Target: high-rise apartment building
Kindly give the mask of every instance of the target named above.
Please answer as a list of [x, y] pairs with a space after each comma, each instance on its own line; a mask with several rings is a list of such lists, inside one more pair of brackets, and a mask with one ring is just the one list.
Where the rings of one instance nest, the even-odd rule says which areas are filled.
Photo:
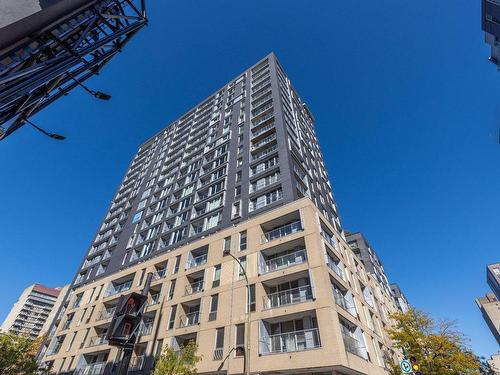
[[49, 288], [39, 284], [34, 284], [25, 289], [19, 298], [12, 308], [1, 327], [1, 331], [6, 332], [10, 332], [21, 335], [25, 335], [33, 339], [47, 332], [49, 327], [55, 316], [56, 311], [60, 308], [65, 296], [68, 286], [61, 288]]
[[203, 359], [197, 366], [200, 374], [241, 374], [247, 370], [253, 374], [293, 373], [298, 374], [386, 374], [384, 355], [394, 356], [384, 329], [390, 323], [388, 315], [398, 309], [391, 293], [371, 274], [346, 242], [313, 125], [314, 118], [291, 84], [274, 54], [270, 54], [143, 144], [138, 150], [78, 271], [63, 308], [57, 316], [48, 349], [43, 359], [57, 374], [115, 374], [120, 358], [120, 351], [106, 343], [106, 333], [120, 294], [142, 290], [148, 273], [154, 273], [148, 301], [129, 373], [147, 374], [163, 345], [177, 348], [194, 340]]
[[401, 290], [398, 284], [394, 283], [391, 283], [390, 286], [391, 291], [398, 307], [400, 311], [404, 313], [410, 310], [410, 305], [405, 295]]

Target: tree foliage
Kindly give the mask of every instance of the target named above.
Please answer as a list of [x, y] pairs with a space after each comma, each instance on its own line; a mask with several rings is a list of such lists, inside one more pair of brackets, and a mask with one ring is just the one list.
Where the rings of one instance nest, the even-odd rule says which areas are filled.
[[194, 342], [189, 342], [187, 345], [183, 346], [177, 351], [168, 346], [165, 347], [156, 362], [154, 370], [152, 375], [196, 375], [196, 365], [201, 360], [201, 356], [196, 356], [197, 346]]
[[36, 357], [41, 345], [44, 341], [44, 337], [39, 337], [34, 340], [32, 340], [24, 336], [16, 335], [12, 333], [0, 333], [0, 375], [32, 375], [42, 373], [42, 369], [36, 361]]
[[[481, 364], [477, 357], [473, 354], [467, 345], [468, 340], [461, 332], [457, 330], [454, 322], [446, 320], [435, 320], [422, 311], [412, 309], [405, 313], [396, 313], [391, 315], [394, 325], [386, 330], [393, 343], [393, 348], [398, 349], [407, 357], [412, 356], [416, 357], [422, 374], [443, 375], [481, 374]], [[391, 374], [401, 374], [398, 363], [389, 363]]]

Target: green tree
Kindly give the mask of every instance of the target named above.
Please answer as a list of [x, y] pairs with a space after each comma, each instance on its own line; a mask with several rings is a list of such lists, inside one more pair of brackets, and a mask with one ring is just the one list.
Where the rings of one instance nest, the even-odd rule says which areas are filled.
[[[398, 349], [407, 357], [414, 356], [417, 360], [423, 375], [464, 375], [481, 374], [481, 364], [477, 357], [473, 354], [467, 345], [468, 339], [456, 329], [455, 323], [447, 320], [435, 320], [422, 311], [412, 309], [405, 313], [396, 313], [391, 315], [394, 325], [386, 330], [393, 343], [393, 348]], [[398, 363], [389, 361], [390, 370], [392, 375], [401, 374]]]
[[31, 375], [43, 373], [42, 369], [36, 361], [36, 355], [44, 338], [42, 337], [32, 340], [24, 336], [16, 335], [12, 333], [0, 333], [0, 375]]
[[152, 375], [196, 375], [196, 365], [201, 360], [201, 356], [196, 356], [197, 346], [194, 342], [190, 342], [186, 345], [181, 347], [177, 352], [172, 347], [166, 346], [156, 361], [155, 367]]

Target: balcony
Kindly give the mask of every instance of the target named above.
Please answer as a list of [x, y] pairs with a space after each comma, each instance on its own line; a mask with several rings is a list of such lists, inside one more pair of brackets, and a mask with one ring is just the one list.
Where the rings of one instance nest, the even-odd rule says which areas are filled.
[[97, 362], [78, 369], [76, 370], [75, 371], [74, 375], [100, 375], [104, 374], [107, 362]]
[[130, 289], [132, 285], [132, 280], [131, 280], [115, 285], [113, 283], [109, 285], [104, 295], [104, 297], [112, 296], [113, 295], [126, 291]]
[[281, 226], [271, 230], [264, 233], [262, 238], [262, 242], [267, 242], [272, 241], [279, 238], [293, 234], [303, 230], [302, 224], [300, 220]]
[[[348, 352], [368, 360], [368, 354], [365, 346], [360, 339], [356, 338], [354, 333], [348, 328], [345, 325], [341, 324], [341, 330], [345, 348]], [[359, 328], [356, 329], [359, 330]]]
[[266, 309], [277, 308], [283, 306], [291, 305], [309, 301], [313, 299], [312, 287], [309, 285], [299, 287], [281, 291], [269, 294], [263, 297], [264, 301], [264, 306]]
[[200, 311], [194, 311], [196, 312], [192, 312], [180, 317], [179, 328], [183, 328], [195, 325], [199, 323], [200, 319]]
[[309, 329], [291, 332], [267, 336], [262, 339], [266, 349], [262, 354], [281, 353], [287, 353], [315, 349], [321, 347], [319, 331], [317, 328]]
[[357, 317], [357, 310], [354, 302], [352, 298], [352, 294], [348, 291], [344, 292], [338, 287], [333, 283], [332, 287], [335, 303], [339, 306], [344, 310], [351, 314], [352, 316]]
[[204, 281], [205, 280], [200, 280], [191, 283], [186, 286], [185, 291], [185, 296], [190, 295], [201, 292], [203, 291]]
[[260, 273], [263, 274], [294, 266], [306, 262], [307, 258], [306, 252], [305, 248], [291, 252], [287, 252], [281, 256], [282, 253], [278, 253], [277, 256], [272, 256], [272, 258], [265, 260], [263, 264], [261, 264]]
[[161, 269], [160, 269], [153, 273], [153, 280], [156, 281], [161, 279], [165, 277], [167, 272], [167, 269], [165, 268]]
[[345, 270], [344, 272], [343, 267], [340, 261], [335, 259], [329, 254], [327, 254], [327, 264], [329, 268], [343, 280], [345, 281], [346, 279], [345, 274]]
[[91, 337], [90, 339], [87, 347], [91, 347], [100, 345], [107, 344], [108, 342], [108, 340], [106, 338], [106, 334], [104, 333], [99, 335]]
[[193, 268], [198, 267], [202, 265], [207, 263], [207, 254], [204, 254], [194, 257], [187, 262], [186, 266], [186, 270]]
[[140, 355], [142, 356], [137, 356], [131, 359], [129, 369], [128, 371], [131, 372], [136, 371], [140, 371], [144, 368], [146, 360], [146, 356], [144, 355]]
[[151, 334], [153, 329], [153, 321], [149, 321], [147, 322], [143, 322], [140, 327], [139, 330], [139, 336], [146, 336]]
[[[279, 145], [275, 144], [274, 145], [265, 149], [254, 154], [252, 154], [252, 161], [255, 161], [262, 158], [267, 155], [277, 150]], [[260, 172], [257, 172], [253, 174], [256, 174]]]
[[116, 307], [117, 306], [101, 310], [98, 315], [96, 321], [99, 321], [108, 319], [112, 317], [116, 309]]

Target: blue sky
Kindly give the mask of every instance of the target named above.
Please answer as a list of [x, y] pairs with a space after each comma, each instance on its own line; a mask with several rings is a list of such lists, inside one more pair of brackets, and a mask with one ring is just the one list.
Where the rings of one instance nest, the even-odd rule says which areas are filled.
[[37, 281], [53, 287], [69, 282], [90, 242], [130, 160], [139, 144], [269, 52], [274, 50], [298, 91], [312, 110], [344, 226], [351, 231], [363, 231], [382, 259], [390, 280], [399, 283], [412, 303], [438, 317], [456, 320], [478, 354], [489, 355], [498, 349], [473, 300], [488, 291], [485, 279], [485, 265], [499, 260], [498, 241], [500, 197], [500, 146], [498, 142], [500, 73], [487, 59], [489, 51], [480, 28], [480, 0], [403, 1], [397, 0], [361, 1], [304, 0], [186, 1], [149, 1], [150, 24], [88, 85], [113, 94], [111, 102], [98, 102], [78, 89], [32, 119], [39, 125], [69, 137], [64, 143], [50, 140], [25, 127], [0, 144], [2, 200], [0, 220], [0, 249], [2, 257], [0, 320], [4, 317], [24, 287]]

